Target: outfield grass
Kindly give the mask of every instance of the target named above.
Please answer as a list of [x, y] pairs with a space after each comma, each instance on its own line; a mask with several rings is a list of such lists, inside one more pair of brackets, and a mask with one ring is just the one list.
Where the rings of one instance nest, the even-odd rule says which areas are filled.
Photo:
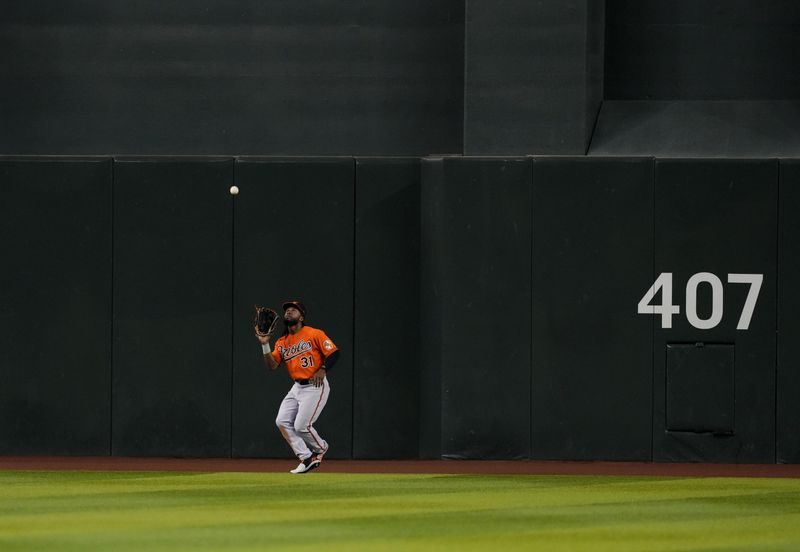
[[517, 476], [376, 475], [314, 473], [303, 475], [256, 473], [0, 472], [0, 551], [25, 550], [303, 550], [319, 552], [365, 550], [511, 550], [575, 551], [800, 550], [800, 479]]

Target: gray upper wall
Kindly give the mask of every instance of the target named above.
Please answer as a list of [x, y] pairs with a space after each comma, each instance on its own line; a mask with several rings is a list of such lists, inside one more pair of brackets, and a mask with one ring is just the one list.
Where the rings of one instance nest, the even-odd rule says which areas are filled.
[[741, 0], [495, 0], [375, 0], [368, 2], [261, 0], [177, 0], [173, 2], [106, 0], [34, 0], [0, 7], [0, 155], [247, 155], [300, 156], [555, 155], [754, 156], [800, 152], [795, 129], [800, 89], [800, 2]]
[[0, 15], [0, 154], [262, 154], [315, 155], [460, 153], [462, 149], [463, 46], [463, 2], [459, 0], [383, 0], [372, 2], [331, 2], [323, 0], [205, 0], [172, 2], [107, 0], [35, 1], [3, 4]]
[[800, 2], [785, 0], [672, 0], [606, 0], [604, 100], [588, 151], [588, 155], [647, 155], [661, 157], [794, 157], [800, 154]]
[[781, 100], [800, 99], [800, 3], [795, 0], [606, 0], [605, 100]]
[[466, 0], [465, 33], [465, 76], [464, 153], [468, 155], [541, 154], [585, 154], [601, 99], [602, 59], [603, 0], [529, 2], [525, 0]]

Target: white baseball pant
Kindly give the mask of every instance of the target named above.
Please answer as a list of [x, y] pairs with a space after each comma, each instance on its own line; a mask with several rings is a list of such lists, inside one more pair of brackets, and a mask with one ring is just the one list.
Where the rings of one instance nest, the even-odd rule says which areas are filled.
[[315, 388], [313, 384], [302, 385], [297, 382], [292, 386], [280, 405], [276, 421], [276, 425], [296, 456], [302, 461], [313, 455], [327, 451], [328, 443], [322, 439], [313, 426], [326, 404], [330, 391], [329, 381], [325, 378], [321, 386]]

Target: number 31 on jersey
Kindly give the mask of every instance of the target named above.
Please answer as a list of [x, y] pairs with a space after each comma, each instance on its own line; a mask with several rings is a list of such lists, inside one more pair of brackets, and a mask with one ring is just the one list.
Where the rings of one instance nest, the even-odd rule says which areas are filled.
[[[715, 327], [721, 322], [723, 315], [723, 284], [719, 277], [711, 273], [701, 272], [690, 277], [686, 285], [686, 296], [685, 315], [691, 325], [699, 329], [711, 329]], [[672, 316], [680, 314], [680, 306], [673, 304], [673, 273], [666, 272], [660, 274], [638, 303], [638, 314], [661, 314], [661, 327], [667, 329], [672, 327]], [[748, 330], [763, 281], [763, 274], [727, 274], [727, 280], [728, 284], [749, 284], [750, 288], [737, 324], [737, 330]], [[711, 286], [712, 300], [711, 315], [707, 318], [700, 318], [697, 312], [697, 290], [699, 285], [704, 283]], [[661, 293], [661, 304], [651, 305], [652, 301], [660, 289]]]

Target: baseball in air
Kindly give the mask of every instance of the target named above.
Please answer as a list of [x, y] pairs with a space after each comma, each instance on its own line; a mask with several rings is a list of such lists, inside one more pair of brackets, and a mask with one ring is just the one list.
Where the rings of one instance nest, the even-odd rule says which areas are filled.
[[231, 186], [229, 191], [231, 195], [238, 195], [239, 191], [239, 189], [238, 187], [234, 185], [235, 186]]

